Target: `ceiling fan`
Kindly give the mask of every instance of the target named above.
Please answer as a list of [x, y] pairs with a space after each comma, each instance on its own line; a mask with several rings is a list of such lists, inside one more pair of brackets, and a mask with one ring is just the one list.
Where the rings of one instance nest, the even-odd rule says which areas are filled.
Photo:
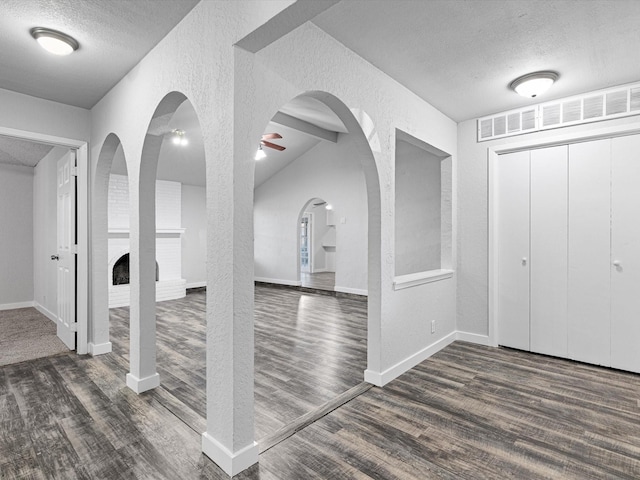
[[270, 142], [267, 140], [279, 139], [284, 138], [280, 134], [276, 133], [267, 133], [263, 134], [261, 139], [260, 144], [266, 147], [274, 149], [279, 151], [283, 151], [287, 148]]

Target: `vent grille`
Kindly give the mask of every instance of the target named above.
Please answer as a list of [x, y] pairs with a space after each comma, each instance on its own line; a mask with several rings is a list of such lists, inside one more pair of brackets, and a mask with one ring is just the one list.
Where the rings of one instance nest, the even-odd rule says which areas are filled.
[[522, 109], [510, 111], [478, 119], [478, 141], [484, 141], [507, 136], [511, 136], [541, 130], [548, 129], [640, 114], [640, 83], [628, 85], [567, 98], [563, 100], [540, 104]]

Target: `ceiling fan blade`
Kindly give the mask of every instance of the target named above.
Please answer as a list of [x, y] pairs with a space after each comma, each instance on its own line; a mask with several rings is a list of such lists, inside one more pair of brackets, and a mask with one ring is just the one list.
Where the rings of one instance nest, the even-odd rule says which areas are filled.
[[286, 149], [286, 147], [285, 147], [271, 143], [272, 142], [264, 141], [264, 140], [260, 142], [263, 146], [267, 147], [280, 151], [282, 151]]
[[281, 139], [282, 137], [280, 134], [276, 133], [267, 133], [262, 135], [262, 140]]

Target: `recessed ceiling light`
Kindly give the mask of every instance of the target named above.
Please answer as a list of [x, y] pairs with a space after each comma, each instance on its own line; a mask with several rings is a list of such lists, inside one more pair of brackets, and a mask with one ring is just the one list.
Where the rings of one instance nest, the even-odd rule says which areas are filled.
[[533, 98], [543, 93], [550, 88], [559, 76], [556, 72], [550, 71], [540, 71], [524, 75], [511, 82], [510, 88], [522, 96], [529, 98]]
[[70, 36], [58, 31], [40, 27], [31, 29], [30, 33], [44, 49], [53, 54], [62, 56], [71, 54], [71, 53], [79, 48], [78, 42]]

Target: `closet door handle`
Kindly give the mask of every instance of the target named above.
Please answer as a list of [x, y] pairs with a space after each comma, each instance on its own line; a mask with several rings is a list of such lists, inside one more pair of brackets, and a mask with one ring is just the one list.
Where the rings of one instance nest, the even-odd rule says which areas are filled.
[[617, 268], [621, 267], [621, 262], [617, 260], [614, 260], [613, 262], [613, 266]]
[[522, 257], [522, 258], [521, 262], [523, 266], [526, 266], [527, 264], [527, 257]]

